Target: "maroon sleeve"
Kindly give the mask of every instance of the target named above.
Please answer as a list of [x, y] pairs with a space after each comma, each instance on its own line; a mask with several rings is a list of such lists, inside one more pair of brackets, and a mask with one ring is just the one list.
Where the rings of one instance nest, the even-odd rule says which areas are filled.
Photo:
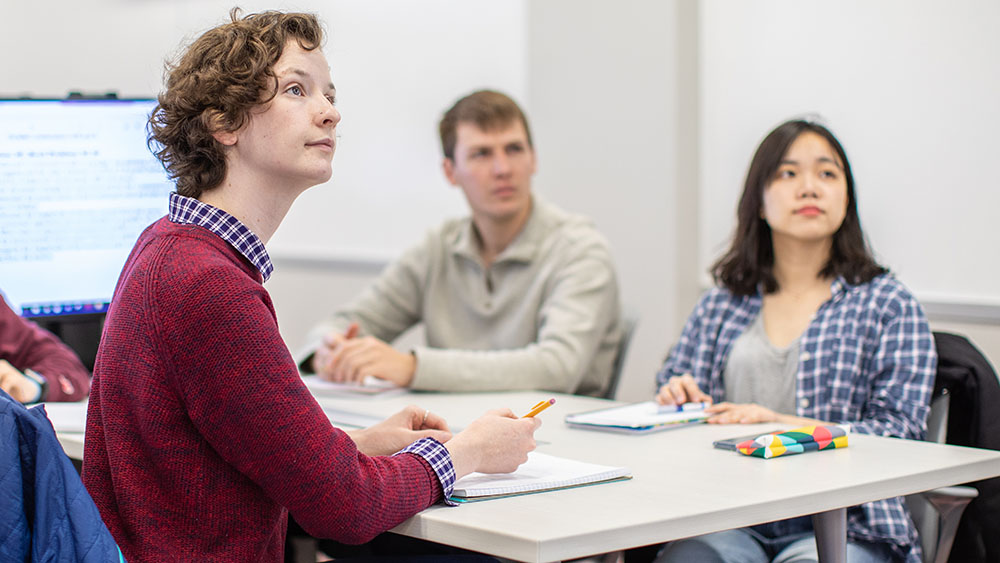
[[[279, 333], [270, 298], [262, 286], [236, 275], [233, 269], [221, 271], [198, 270], [197, 279], [169, 281], [169, 271], [158, 283], [167, 283], [157, 291], [163, 310], [149, 312], [161, 321], [158, 330], [172, 360], [175, 382], [192, 423], [222, 458], [262, 488], [273, 499], [285, 507], [310, 535], [359, 544], [393, 527], [441, 498], [441, 486], [435, 474], [420, 456], [370, 457], [361, 453], [345, 433], [333, 427], [303, 383], [292, 358]], [[167, 288], [186, 287], [182, 293]]]
[[5, 359], [19, 371], [31, 369], [43, 376], [48, 384], [48, 390], [42, 401], [78, 401], [87, 396], [90, 388], [90, 374], [73, 351], [52, 334], [33, 323], [18, 316], [0, 297], [0, 358]]

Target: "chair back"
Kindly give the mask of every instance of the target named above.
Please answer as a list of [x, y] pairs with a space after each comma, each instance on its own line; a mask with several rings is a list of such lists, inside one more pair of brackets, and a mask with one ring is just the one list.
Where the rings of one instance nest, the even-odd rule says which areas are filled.
[[[942, 332], [933, 332], [938, 356], [938, 368], [927, 423], [926, 440], [939, 443], [1000, 449], [1000, 428], [987, 411], [1000, 401], [1000, 387], [995, 373], [985, 356], [964, 336]], [[1000, 526], [995, 516], [1000, 503], [1000, 477], [977, 482], [970, 486], [947, 487], [907, 497], [907, 504], [919, 533], [925, 562], [946, 562], [951, 555], [960, 560], [996, 560], [1000, 553]]]
[[630, 311], [626, 311], [623, 315], [622, 322], [622, 333], [618, 348], [612, 368], [611, 378], [603, 397], [607, 399], [614, 399], [624, 370], [625, 360], [630, 343], [636, 327], [638, 323], [638, 316]]
[[934, 395], [931, 401], [927, 422], [927, 429], [925, 439], [927, 441], [943, 444], [947, 443], [947, 437], [948, 421], [950, 410], [950, 392], [948, 388], [942, 388], [939, 392]]
[[[937, 557], [939, 551], [944, 549], [938, 545], [942, 541], [941, 534], [941, 517], [934, 503], [935, 498], [929, 496], [927, 492], [905, 496], [914, 525], [917, 529], [925, 563], [933, 563], [947, 560], [947, 554], [942, 559]], [[931, 401], [927, 422], [927, 431], [924, 440], [942, 444], [946, 442], [947, 432], [948, 415], [950, 408], [950, 395], [947, 388], [937, 389]], [[953, 530], [951, 536], [943, 539], [950, 549], [954, 536]]]

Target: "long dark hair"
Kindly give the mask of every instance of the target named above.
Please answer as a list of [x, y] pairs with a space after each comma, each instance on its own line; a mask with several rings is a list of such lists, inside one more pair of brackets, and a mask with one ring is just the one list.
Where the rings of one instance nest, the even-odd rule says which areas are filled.
[[834, 150], [843, 164], [848, 196], [846, 215], [839, 229], [834, 233], [830, 258], [818, 275], [822, 277], [842, 276], [851, 284], [865, 283], [888, 270], [875, 261], [862, 231], [857, 209], [853, 177], [848, 159], [841, 144], [827, 128], [819, 124], [802, 120], [791, 120], [782, 124], [768, 134], [760, 144], [750, 164], [738, 208], [738, 224], [732, 244], [723, 257], [711, 267], [711, 273], [716, 283], [722, 285], [735, 295], [753, 295], [761, 288], [766, 293], [774, 293], [779, 287], [773, 272], [774, 256], [771, 229], [761, 215], [764, 190], [770, 183], [790, 145], [803, 133], [812, 132], [824, 138]]

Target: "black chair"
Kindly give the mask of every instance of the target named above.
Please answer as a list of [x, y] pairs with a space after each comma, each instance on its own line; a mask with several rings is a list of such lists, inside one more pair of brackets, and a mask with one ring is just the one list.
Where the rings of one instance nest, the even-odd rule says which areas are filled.
[[[970, 502], [979, 495], [977, 489], [967, 486], [944, 487], [905, 497], [911, 516], [918, 531], [923, 554], [923, 563], [944, 563], [948, 560], [962, 514]], [[947, 388], [942, 388], [939, 394], [933, 397], [929, 416], [926, 440], [942, 444], [946, 443], [951, 396]]]
[[[932, 414], [928, 421], [929, 439], [936, 437], [948, 444], [963, 446], [1000, 450], [1000, 418], [995, 415], [1000, 402], [1000, 380], [987, 358], [964, 336], [943, 332], [934, 332], [938, 359], [938, 366], [932, 403]], [[966, 484], [978, 491], [978, 496], [970, 500], [954, 531], [954, 540], [949, 553], [947, 543], [939, 543], [932, 559], [925, 553], [925, 561], [976, 562], [1000, 560], [1000, 478], [993, 478]], [[921, 535], [921, 540], [924, 545], [939, 535], [944, 541], [951, 525], [942, 515], [938, 534]], [[934, 500], [947, 511], [956, 511], [947, 495]]]

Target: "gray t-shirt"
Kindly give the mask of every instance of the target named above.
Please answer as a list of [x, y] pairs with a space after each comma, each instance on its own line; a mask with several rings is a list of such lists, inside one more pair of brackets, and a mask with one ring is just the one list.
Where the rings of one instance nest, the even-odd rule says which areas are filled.
[[767, 335], [763, 323], [763, 315], [759, 314], [747, 330], [735, 340], [726, 362], [723, 377], [726, 401], [737, 403], [755, 403], [781, 414], [796, 414], [795, 399], [799, 352], [799, 338], [786, 347], [780, 348], [773, 345]]

